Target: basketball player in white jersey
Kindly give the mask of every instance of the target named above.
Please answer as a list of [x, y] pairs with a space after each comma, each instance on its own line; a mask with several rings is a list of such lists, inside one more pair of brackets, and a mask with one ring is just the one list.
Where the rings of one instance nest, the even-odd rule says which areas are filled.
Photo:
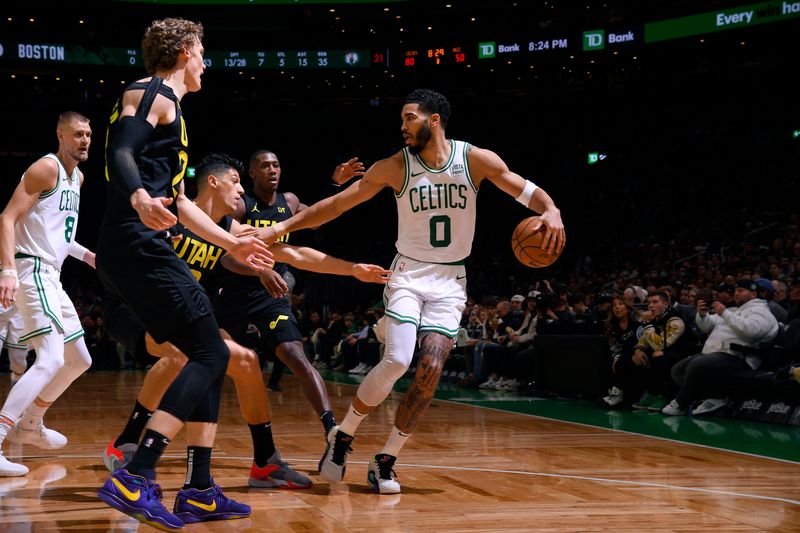
[[[0, 449], [5, 439], [31, 443], [43, 448], [60, 448], [67, 443], [66, 437], [44, 427], [42, 420], [45, 411], [80, 374], [90, 367], [91, 359], [83, 337], [84, 333], [74, 306], [64, 291], [59, 278], [61, 266], [74, 244], [83, 174], [76, 166], [87, 159], [92, 134], [88, 118], [76, 112], [66, 112], [59, 116], [57, 131], [59, 146], [58, 153], [45, 155], [27, 169], [0, 218], [0, 305], [8, 307], [15, 303], [24, 324], [18, 343], [29, 342], [37, 352], [36, 362], [10, 391], [5, 403], [0, 410]], [[28, 468], [10, 461], [0, 452], [0, 476], [18, 476], [27, 474]]]
[[344, 420], [329, 432], [327, 448], [318, 467], [323, 478], [335, 482], [343, 480], [346, 459], [357, 427], [367, 414], [388, 396], [396, 380], [405, 373], [410, 363], [419, 337], [421, 346], [416, 375], [397, 412], [395, 425], [383, 449], [369, 464], [368, 481], [378, 493], [399, 493], [401, 488], [392, 471], [396, 458], [433, 397], [446, 358], [453, 345], [466, 300], [466, 276], [464, 260], [470, 254], [475, 228], [476, 196], [482, 181], [488, 180], [527, 207], [541, 214], [540, 220], [545, 229], [544, 247], [552, 253], [559, 252], [565, 243], [565, 233], [559, 210], [546, 192], [509, 169], [496, 153], [444, 137], [450, 111], [449, 103], [442, 94], [420, 88], [409, 95], [402, 110], [402, 131], [407, 147], [394, 155], [374, 164], [361, 179], [346, 189], [271, 227], [275, 240], [288, 232], [323, 224], [388, 187], [395, 192], [398, 214], [397, 255], [392, 265], [393, 271], [384, 294], [386, 309], [385, 333], [386, 355], [364, 379]]

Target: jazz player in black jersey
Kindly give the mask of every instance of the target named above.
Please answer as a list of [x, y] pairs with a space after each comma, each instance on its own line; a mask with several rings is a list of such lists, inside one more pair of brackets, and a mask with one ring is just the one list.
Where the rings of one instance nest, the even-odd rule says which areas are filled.
[[[260, 364], [255, 353], [233, 341], [223, 332], [231, 354], [227, 374], [234, 379], [242, 413], [250, 428], [253, 439], [254, 459], [250, 472], [249, 485], [255, 487], [279, 487], [293, 489], [309, 488], [312, 483], [308, 478], [292, 470], [281, 458], [275, 447], [272, 436], [270, 404], [264, 385]], [[123, 432], [109, 444], [103, 456], [104, 464], [113, 471], [121, 467], [132, 451], [136, 449], [144, 424], [169, 384], [186, 363], [186, 357], [169, 343], [159, 345], [148, 335], [141, 333], [128, 349], [133, 353], [141, 352], [139, 339], [144, 336], [148, 353], [162, 358], [148, 372], [139, 394], [136, 405]], [[194, 202], [215, 222], [226, 231], [237, 235], [249, 227], [234, 221], [229, 215], [237, 208], [244, 192], [240, 184], [240, 163], [224, 154], [209, 154], [197, 167], [197, 196]], [[272, 246], [274, 258], [302, 269], [337, 275], [351, 275], [364, 282], [386, 283], [388, 271], [376, 265], [356, 264], [338, 259], [306, 247], [294, 247], [279, 243]], [[180, 225], [173, 240], [176, 254], [189, 265], [192, 273], [210, 294], [214, 291], [222, 268], [220, 259], [226, 252]], [[275, 294], [283, 294], [287, 288], [281, 276], [269, 269], [260, 276], [265, 287]], [[114, 331], [118, 331], [120, 325], [112, 321], [108, 326]]]
[[[319, 373], [306, 358], [301, 341], [302, 335], [291, 308], [289, 300], [285, 297], [274, 297], [264, 291], [258, 279], [252, 276], [252, 269], [238, 264], [229, 256], [222, 259], [228, 271], [224, 273], [220, 290], [215, 302], [215, 308], [220, 325], [236, 340], [241, 342], [249, 324], [253, 323], [259, 330], [261, 337], [298, 379], [305, 394], [322, 422], [326, 434], [336, 423], [326, 388]], [[278, 193], [281, 175], [280, 162], [275, 154], [267, 150], [258, 150], [252, 154], [249, 160], [249, 174], [253, 181], [253, 195], [246, 194], [233, 216], [242, 223], [259, 228], [266, 228], [303, 210], [306, 206], [291, 192]], [[334, 174], [334, 182], [339, 183], [363, 174], [363, 165], [356, 157], [336, 167]], [[285, 264], [277, 263], [273, 269], [282, 274], [287, 268]], [[290, 235], [286, 234], [279, 241], [287, 243]]]
[[[158, 342], [170, 341], [190, 359], [168, 390], [150, 421], [138, 449], [125, 470], [117, 470], [97, 494], [108, 505], [156, 527], [169, 530], [182, 528], [185, 522], [245, 517], [250, 515], [250, 507], [228, 499], [210, 477], [210, 458], [216, 430], [222, 384], [230, 355], [215, 320], [209, 299], [184, 262], [174, 253], [169, 230], [180, 220], [186, 227], [257, 269], [271, 265], [270, 253], [262, 242], [251, 235], [236, 237], [219, 227], [183, 194], [183, 180], [188, 159], [188, 139], [179, 101], [185, 94], [200, 90], [203, 70], [203, 25], [175, 17], [151, 22], [142, 41], [144, 64], [150, 76], [128, 85], [112, 111], [106, 141], [108, 191], [106, 211], [100, 230], [96, 261], [98, 275], [108, 289], [123, 299]], [[163, 506], [161, 488], [155, 483], [156, 466], [170, 439], [185, 425], [193, 463], [191, 480], [177, 495], [173, 514]]]

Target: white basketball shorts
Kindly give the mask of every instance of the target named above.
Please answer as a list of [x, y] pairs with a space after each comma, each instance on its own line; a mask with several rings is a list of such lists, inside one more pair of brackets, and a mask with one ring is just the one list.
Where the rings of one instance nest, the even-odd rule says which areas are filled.
[[392, 274], [384, 292], [386, 315], [401, 322], [412, 323], [417, 326], [419, 333], [430, 332], [437, 332], [452, 338], [456, 337], [466, 302], [466, 273], [464, 264], [441, 264], [420, 261], [398, 254], [391, 265]]
[[15, 306], [5, 308], [0, 305], [0, 341], [4, 345], [13, 348], [23, 349], [28, 348], [28, 344], [19, 344], [18, 340], [22, 333], [24, 326], [22, 318], [20, 314]]
[[48, 333], [55, 327], [63, 335], [65, 343], [78, 338], [84, 334], [79, 318], [73, 304], [64, 290], [60, 281], [60, 272], [37, 257], [16, 258], [17, 268], [20, 286], [17, 294], [16, 305], [23, 322], [23, 328], [17, 342], [23, 344], [40, 335]]

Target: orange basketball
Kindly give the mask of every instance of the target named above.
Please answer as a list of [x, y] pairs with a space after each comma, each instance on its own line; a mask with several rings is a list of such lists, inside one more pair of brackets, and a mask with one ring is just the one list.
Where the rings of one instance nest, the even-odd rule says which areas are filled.
[[539, 218], [538, 216], [532, 216], [521, 221], [514, 230], [511, 241], [513, 251], [517, 259], [526, 266], [534, 268], [539, 268], [549, 266], [558, 259], [560, 252], [548, 254], [546, 250], [541, 247], [544, 236], [545, 230], [544, 226], [540, 226], [537, 230], [532, 230]]

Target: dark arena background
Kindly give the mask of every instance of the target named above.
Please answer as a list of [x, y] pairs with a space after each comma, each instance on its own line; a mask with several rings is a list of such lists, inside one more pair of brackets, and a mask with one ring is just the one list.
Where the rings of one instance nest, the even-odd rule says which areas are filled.
[[[406, 94], [419, 87], [446, 94], [453, 108], [446, 135], [496, 152], [513, 171], [543, 187], [560, 208], [568, 240], [562, 256], [550, 268], [530, 269], [517, 262], [510, 245], [512, 230], [530, 212], [487, 181], [480, 189], [475, 241], [467, 262], [469, 303], [462, 331], [427, 414], [397, 462], [403, 497], [371, 494], [365, 482], [365, 464], [384, 441], [412, 371], [361, 428], [344, 485], [327, 484], [315, 472], [324, 444], [316, 418], [291, 372], [269, 383], [277, 443], [286, 459], [316, 483], [310, 491], [249, 490], [245, 478], [252, 450], [231, 383], [226, 383], [213, 470], [232, 496], [253, 506], [251, 519], [188, 527], [206, 531], [800, 531], [800, 368], [800, 191], [800, 102], [796, 81], [800, 55], [800, 1], [525, 1], [112, 1], [82, 4], [5, 3], [0, 21], [0, 197], [5, 205], [29, 164], [57, 147], [56, 120], [67, 109], [90, 117], [93, 136], [82, 192], [78, 241], [93, 250], [105, 207], [104, 144], [110, 110], [126, 85], [145, 76], [140, 45], [143, 31], [154, 18], [181, 17], [203, 23], [206, 66], [201, 89], [180, 101], [189, 136], [189, 191], [193, 188], [191, 168], [210, 152], [225, 152], [244, 162], [259, 148], [275, 152], [282, 166], [280, 191], [292, 191], [308, 206], [341, 190], [330, 181], [335, 166], [356, 156], [368, 166], [403, 149], [400, 113]], [[0, 478], [0, 531], [129, 531], [149, 528], [106, 507], [93, 495], [108, 476], [99, 455], [124, 424], [145, 371], [103, 331], [104, 288], [90, 267], [68, 258], [61, 279], [81, 315], [94, 364], [50, 409], [45, 422], [71, 439], [66, 449], [47, 451], [4, 443], [4, 455], [32, 469], [25, 478]], [[664, 289], [699, 351], [705, 336], [694, 323], [694, 308], [702, 297], [724, 302], [743, 279], [766, 280], [765, 300], [783, 309], [778, 336], [753, 348], [765, 363], [724, 392], [725, 405], [710, 415], [673, 416], [634, 407], [644, 388], [609, 407], [614, 343], [607, 327], [614, 299], [625, 300], [641, 323], [654, 320], [647, 295]], [[326, 382], [338, 419], [343, 418], [357, 386], [379, 357], [377, 340], [349, 350], [338, 342], [382, 316], [382, 286], [293, 269], [292, 302], [307, 341], [306, 352]], [[293, 233], [292, 241], [348, 260], [390, 266], [397, 234], [396, 200], [387, 191], [318, 229]], [[504, 335], [502, 303], [516, 295], [538, 320], [526, 359], [511, 345], [488, 374], [475, 348]], [[168, 508], [185, 472], [181, 436], [169, 450], [163, 480]], [[331, 333], [321, 349], [310, 316], [316, 312]], [[9, 391], [7, 354], [0, 359], [0, 395]], [[274, 355], [254, 338], [252, 347], [266, 352], [265, 383], [274, 369]]]

